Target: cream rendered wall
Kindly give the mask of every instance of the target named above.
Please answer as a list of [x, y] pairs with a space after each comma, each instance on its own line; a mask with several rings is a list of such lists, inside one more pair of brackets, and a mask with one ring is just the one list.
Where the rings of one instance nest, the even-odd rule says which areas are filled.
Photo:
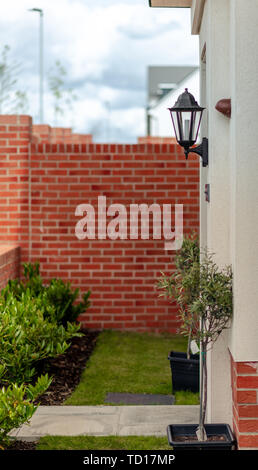
[[[202, 247], [206, 247], [212, 252], [218, 265], [223, 266], [231, 263], [230, 238], [230, 215], [231, 209], [230, 192], [230, 120], [216, 111], [215, 105], [221, 98], [231, 98], [230, 83], [229, 42], [229, 0], [206, 0], [200, 33], [200, 56], [206, 44], [206, 66], [202, 75], [203, 82], [201, 86], [202, 90], [203, 104], [207, 106], [208, 113], [202, 131], [209, 139], [209, 166], [205, 169], [201, 169], [201, 225], [200, 230]], [[208, 356], [208, 404], [207, 421], [212, 422], [225, 422], [232, 423], [231, 388], [230, 362], [228, 351], [228, 332], [224, 333]], [[205, 182], [210, 183], [210, 202], [204, 202], [203, 195]]]
[[[206, 43], [206, 69], [202, 66], [202, 75], [201, 95], [208, 109], [207, 121], [204, 125], [209, 141], [209, 165], [207, 169], [201, 169], [201, 186], [206, 182], [210, 183], [211, 201], [205, 205], [201, 199], [201, 244], [206, 244], [209, 249], [215, 253], [216, 260], [219, 265], [232, 264], [234, 279], [234, 317], [230, 330], [224, 333], [209, 355], [209, 399], [207, 420], [211, 422], [231, 422], [231, 389], [229, 349], [235, 361], [258, 361], [258, 146], [257, 142], [258, 134], [258, 7], [257, 0], [206, 0], [200, 32], [200, 54]], [[232, 116], [229, 120], [215, 110], [216, 102], [223, 98], [232, 98]]]
[[257, 143], [258, 135], [258, 40], [258, 5], [257, 0], [230, 0], [231, 32], [231, 71], [232, 81], [231, 85], [232, 103], [231, 133], [232, 177], [232, 209], [231, 214], [232, 236], [231, 242], [234, 273], [234, 318], [231, 339], [231, 351], [235, 361], [258, 361], [258, 147]]
[[[207, 20], [207, 14], [205, 14], [203, 18], [203, 24], [202, 22], [203, 32], [202, 37], [200, 37], [199, 45], [200, 49], [200, 105], [206, 108], [203, 114], [202, 122], [201, 127], [201, 137], [208, 137], [208, 121], [207, 98], [207, 83], [206, 60], [206, 42]], [[208, 171], [208, 167], [202, 167], [201, 160], [200, 158], [200, 240], [203, 247], [207, 247], [207, 207], [208, 205], [205, 199], [204, 189], [206, 184], [208, 180], [207, 175]]]

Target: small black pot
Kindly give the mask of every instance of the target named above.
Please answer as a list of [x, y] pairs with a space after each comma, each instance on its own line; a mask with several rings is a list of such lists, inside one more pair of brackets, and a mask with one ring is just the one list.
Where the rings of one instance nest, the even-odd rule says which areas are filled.
[[187, 359], [187, 354], [182, 352], [171, 351], [169, 357], [172, 376], [172, 393], [176, 391], [182, 390], [186, 390], [191, 391], [195, 393], [199, 391], [199, 354], [190, 355], [190, 359]]
[[[229, 425], [227, 424], [206, 424], [205, 428], [207, 435], [207, 437], [212, 436], [216, 436], [219, 438], [216, 440], [199, 441], [197, 440], [190, 440], [189, 437], [193, 436], [193, 439], [196, 435], [196, 431], [198, 424], [182, 424], [177, 425], [169, 425], [167, 428], [168, 443], [173, 447], [173, 450], [211, 450], [221, 450], [226, 451], [231, 450], [235, 450], [236, 442], [235, 438]], [[183, 441], [177, 441], [177, 437], [183, 437], [189, 438]], [[223, 435], [224, 439], [220, 439]]]

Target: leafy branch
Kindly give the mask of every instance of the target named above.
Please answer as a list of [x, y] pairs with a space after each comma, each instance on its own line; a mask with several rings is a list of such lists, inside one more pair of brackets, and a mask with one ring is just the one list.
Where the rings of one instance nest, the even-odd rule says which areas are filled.
[[21, 72], [21, 67], [19, 63], [11, 61], [9, 57], [10, 49], [9, 45], [4, 45], [1, 55], [0, 64], [0, 114], [11, 114], [15, 113], [20, 114], [26, 112], [28, 107], [28, 100], [26, 92], [21, 90], [17, 89], [18, 81], [18, 77]]
[[48, 80], [49, 88], [52, 94], [54, 101], [54, 113], [55, 125], [57, 125], [59, 117], [63, 116], [67, 108], [71, 109], [73, 104], [77, 97], [72, 88], [67, 88], [65, 84], [65, 78], [67, 74], [66, 70], [59, 60], [56, 60], [54, 67], [51, 68], [49, 73]]

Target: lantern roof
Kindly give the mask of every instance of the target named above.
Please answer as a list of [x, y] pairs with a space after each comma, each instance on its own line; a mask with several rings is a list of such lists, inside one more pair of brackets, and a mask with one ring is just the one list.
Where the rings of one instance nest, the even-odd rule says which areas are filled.
[[184, 92], [179, 96], [175, 104], [172, 108], [168, 108], [172, 111], [178, 111], [180, 110], [191, 111], [195, 110], [200, 111], [205, 109], [199, 105], [192, 94], [188, 92], [188, 91], [187, 87]]

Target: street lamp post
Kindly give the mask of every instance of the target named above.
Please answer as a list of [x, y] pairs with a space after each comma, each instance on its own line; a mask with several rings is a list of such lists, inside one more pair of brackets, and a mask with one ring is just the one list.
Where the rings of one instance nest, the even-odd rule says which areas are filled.
[[43, 83], [43, 32], [43, 10], [38, 8], [33, 8], [28, 10], [30, 11], [39, 13], [39, 21], [40, 19], [39, 28], [39, 119], [40, 123], [43, 123], [44, 118], [43, 101], [44, 90]]

